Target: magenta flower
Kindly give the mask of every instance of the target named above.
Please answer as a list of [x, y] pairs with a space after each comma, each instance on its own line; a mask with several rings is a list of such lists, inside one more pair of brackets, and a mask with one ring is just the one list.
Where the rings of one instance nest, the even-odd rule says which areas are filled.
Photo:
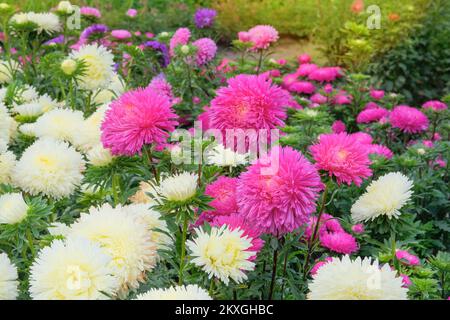
[[212, 40], [208, 38], [202, 38], [197, 40], [192, 43], [197, 49], [196, 56], [196, 62], [198, 66], [201, 66], [211, 61], [215, 56], [217, 51], [217, 47], [216, 43]]
[[121, 29], [117, 29], [119, 30], [112, 30], [111, 32], [111, 36], [119, 40], [123, 40], [131, 38], [132, 36], [131, 32], [130, 32], [127, 30]]
[[298, 57], [298, 62], [301, 64], [307, 64], [311, 62], [311, 57], [307, 54], [303, 54]]
[[86, 7], [81, 7], [80, 10], [81, 15], [83, 15], [89, 17], [93, 17], [99, 19], [101, 18], [101, 13], [98, 9], [93, 7], [89, 7], [85, 6]]
[[385, 93], [383, 90], [372, 90], [370, 91], [370, 95], [373, 99], [377, 100], [381, 100], [384, 97]]
[[326, 67], [322, 68], [319, 68], [313, 71], [309, 74], [309, 78], [310, 80], [314, 80], [320, 82], [331, 82], [335, 80], [336, 78], [340, 76], [341, 69], [337, 67]]
[[304, 64], [300, 65], [296, 72], [297, 75], [303, 77], [307, 77], [313, 72], [320, 68], [315, 64], [311, 64], [307, 63], [308, 64]]
[[389, 113], [389, 111], [383, 108], [379, 107], [377, 108], [368, 108], [360, 112], [357, 117], [357, 123], [367, 123], [376, 122], [387, 116]]
[[311, 102], [321, 105], [322, 104], [326, 104], [328, 100], [328, 98], [327, 97], [320, 94], [321, 93], [317, 93], [310, 97]]
[[138, 11], [135, 9], [131, 8], [127, 10], [126, 15], [129, 17], [133, 18], [137, 16]]
[[213, 9], [205, 8], [200, 8], [195, 12], [194, 17], [194, 22], [197, 28], [201, 29], [206, 28], [212, 27], [213, 24], [217, 15], [217, 11]]
[[221, 176], [214, 182], [210, 184], [206, 187], [205, 194], [215, 199], [208, 204], [215, 209], [216, 214], [221, 215], [229, 215], [238, 212], [237, 200], [236, 199], [237, 178], [232, 178]]
[[397, 128], [406, 133], [413, 134], [422, 132], [427, 130], [429, 125], [429, 121], [427, 117], [424, 113], [417, 109], [405, 105], [401, 105], [396, 107], [391, 111], [390, 116], [390, 122], [393, 128]]
[[175, 48], [179, 46], [180, 45], [184, 45], [188, 44], [191, 34], [190, 30], [187, 28], [178, 28], [172, 37], [170, 41], [169, 47], [169, 51], [171, 56], [174, 56], [175, 52]]
[[322, 266], [333, 260], [333, 258], [329, 257], [327, 257], [324, 261], [320, 261], [316, 263], [313, 267], [310, 272], [311, 275], [315, 275]]
[[369, 148], [369, 154], [375, 154], [379, 156], [383, 157], [387, 159], [391, 159], [393, 156], [394, 155], [392, 151], [387, 147], [383, 145], [377, 144], [372, 144]]
[[276, 146], [267, 156], [263, 157], [247, 168], [246, 172], [242, 173], [239, 179], [237, 189], [237, 199], [239, 211], [250, 224], [256, 226], [262, 233], [268, 233], [278, 236], [294, 231], [308, 221], [310, 214], [316, 210], [316, 202], [319, 193], [323, 187], [318, 172], [310, 162], [299, 152], [289, 147], [281, 148]]
[[402, 262], [408, 265], [415, 266], [420, 265], [420, 259], [416, 256], [412, 254], [411, 254], [407, 251], [398, 249], [395, 254], [396, 258]]
[[345, 232], [334, 232], [328, 233], [329, 232], [320, 235], [320, 240], [321, 246], [335, 252], [345, 254], [350, 254], [356, 252], [358, 249], [358, 245], [355, 238], [351, 235]]
[[370, 168], [370, 160], [368, 156], [368, 151], [366, 145], [362, 144], [358, 141], [357, 137], [343, 133], [339, 134], [323, 134], [319, 136], [319, 142], [309, 147], [318, 169], [327, 171], [330, 177], [333, 176], [336, 178], [338, 184], [345, 183], [349, 185], [353, 182], [359, 187], [363, 180], [371, 176], [372, 172]]
[[356, 234], [361, 234], [365, 232], [365, 228], [363, 224], [357, 224], [353, 225], [351, 229], [352, 229], [352, 231]]
[[425, 109], [431, 109], [434, 111], [440, 111], [444, 110], [448, 108], [446, 104], [440, 101], [432, 100], [433, 101], [429, 101], [423, 104], [422, 108]]
[[279, 37], [276, 29], [271, 26], [267, 25], [259, 25], [250, 29], [248, 32], [250, 40], [253, 44], [252, 50], [259, 50], [266, 49], [273, 43], [277, 41]]
[[344, 123], [340, 120], [335, 120], [337, 121], [334, 121], [331, 128], [334, 134], [335, 133], [339, 133], [346, 132], [346, 127]]
[[315, 86], [311, 83], [307, 81], [299, 81], [295, 82], [290, 85], [288, 90], [299, 94], [311, 94], [315, 92]]
[[172, 109], [172, 104], [168, 98], [150, 89], [137, 89], [126, 93], [116, 100], [112, 102], [103, 122], [101, 126], [102, 133], [101, 138], [104, 147], [110, 149], [114, 155], [130, 155], [140, 154], [144, 145], [153, 144], [157, 147], [161, 147], [165, 144], [170, 132], [172, 132], [177, 124], [177, 116]]

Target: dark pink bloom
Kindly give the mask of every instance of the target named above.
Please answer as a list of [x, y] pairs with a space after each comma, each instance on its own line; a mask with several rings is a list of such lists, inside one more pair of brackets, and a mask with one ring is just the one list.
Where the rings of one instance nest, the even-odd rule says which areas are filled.
[[299, 152], [289, 147], [281, 148], [275, 146], [267, 156], [261, 158], [249, 167], [239, 178], [237, 190], [237, 195], [239, 211], [247, 220], [251, 224], [258, 227], [264, 233], [268, 233], [278, 236], [294, 231], [308, 221], [310, 214], [316, 210], [316, 202], [319, 192], [323, 187], [318, 172], [310, 162]]
[[446, 104], [440, 101], [432, 100], [433, 101], [429, 101], [423, 104], [422, 108], [425, 109], [431, 109], [435, 111], [440, 111], [444, 110], [448, 108]]
[[395, 254], [397, 259], [405, 263], [405, 264], [415, 266], [420, 265], [420, 259], [416, 256], [412, 254], [411, 255], [408, 251], [402, 250], [396, 250], [396, 254]]
[[301, 64], [306, 64], [311, 62], [311, 57], [307, 54], [303, 54], [298, 57], [298, 62]]
[[315, 89], [315, 87], [312, 83], [305, 81], [298, 81], [296, 82], [295, 82], [290, 85], [288, 90], [299, 94], [310, 94], [314, 93]]
[[399, 105], [393, 109], [390, 115], [390, 122], [393, 127], [401, 130], [404, 132], [412, 134], [422, 132], [427, 130], [429, 125], [429, 121], [426, 115], [419, 110], [418, 109], [403, 105]]
[[172, 104], [168, 98], [149, 89], [138, 89], [126, 93], [116, 100], [112, 102], [103, 122], [101, 126], [102, 133], [101, 138], [104, 147], [110, 149], [114, 155], [134, 155], [140, 153], [144, 145], [153, 144], [158, 147], [164, 146], [169, 135], [175, 128], [178, 123], [176, 120], [177, 116], [172, 109]]
[[335, 121], [334, 121], [331, 128], [332, 128], [333, 133], [341, 133], [346, 131], [346, 127], [344, 123], [342, 121], [338, 120], [337, 120]]
[[333, 99], [333, 103], [337, 105], [346, 105], [351, 104], [352, 100], [352, 98], [350, 95], [342, 93], [338, 93]]
[[357, 234], [360, 234], [364, 233], [365, 229], [364, 225], [362, 224], [356, 224], [352, 226], [352, 231]]
[[400, 274], [400, 276], [402, 279], [403, 287], [408, 288], [412, 283], [412, 282], [409, 277], [405, 274]]
[[387, 116], [389, 113], [389, 111], [383, 108], [370, 108], [362, 111], [358, 114], [357, 119], [357, 123], [367, 123], [376, 122]]
[[320, 242], [322, 246], [332, 251], [339, 253], [346, 254], [350, 254], [356, 252], [358, 249], [358, 245], [355, 238], [351, 235], [345, 232], [332, 232], [330, 233], [325, 233], [320, 236]]
[[363, 132], [358, 132], [351, 134], [351, 138], [352, 137], [361, 144], [368, 145], [372, 144], [373, 139], [371, 135], [367, 133]]
[[319, 105], [327, 103], [328, 98], [324, 96], [319, 93], [315, 93], [317, 94], [312, 95], [310, 99], [311, 101], [311, 102], [319, 104]]
[[385, 93], [383, 90], [371, 90], [370, 93], [370, 95], [373, 99], [378, 100], [382, 99], [384, 97]]
[[309, 79], [321, 82], [331, 82], [335, 80], [336, 78], [340, 76], [340, 68], [334, 67], [326, 67], [322, 68], [319, 68], [313, 71], [309, 74]]
[[319, 142], [309, 147], [318, 169], [327, 171], [330, 176], [335, 176], [338, 184], [345, 183], [349, 185], [353, 182], [359, 187], [364, 179], [369, 177], [373, 174], [370, 168], [370, 160], [368, 156], [368, 149], [365, 144], [361, 144], [355, 136], [344, 133], [338, 134], [323, 134], [319, 136]]
[[215, 199], [208, 204], [215, 209], [218, 215], [228, 215], [237, 212], [238, 210], [236, 199], [237, 178], [232, 178], [221, 176], [217, 180], [210, 184], [206, 187], [205, 194]]
[[330, 84], [326, 84], [323, 88], [324, 92], [327, 94], [331, 94], [333, 91], [333, 86]]
[[322, 266], [333, 260], [333, 258], [329, 257], [328, 257], [324, 260], [326, 261], [320, 261], [316, 263], [313, 267], [310, 272], [311, 275], [315, 275]]
[[372, 144], [369, 148], [369, 154], [375, 154], [379, 156], [385, 157], [386, 159], [390, 159], [393, 157], [393, 153], [390, 149], [383, 145], [377, 144]]
[[313, 64], [301, 64], [295, 73], [299, 76], [306, 77], [308, 76], [313, 72], [320, 68], [317, 65]]

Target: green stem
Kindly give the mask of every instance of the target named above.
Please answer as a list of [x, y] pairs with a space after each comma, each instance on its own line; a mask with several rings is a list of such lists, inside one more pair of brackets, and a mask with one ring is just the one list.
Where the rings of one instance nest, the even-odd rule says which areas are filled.
[[183, 273], [185, 264], [186, 246], [187, 233], [188, 223], [188, 216], [189, 215], [185, 214], [183, 227], [182, 234], [181, 253], [180, 263], [179, 276], [179, 285], [183, 285]]
[[278, 248], [274, 250], [273, 257], [273, 261], [272, 272], [271, 283], [269, 291], [268, 300], [272, 300], [273, 295], [275, 286], [277, 269], [278, 259]]
[[209, 289], [208, 293], [209, 291], [209, 296], [212, 297], [213, 297], [214, 289], [214, 278], [212, 278], [211, 281]]
[[118, 190], [117, 190], [120, 184], [119, 179], [119, 175], [115, 173], [114, 172], [112, 179], [112, 190], [114, 202], [114, 205], [117, 206], [120, 202], [119, 196], [118, 194]]
[[28, 245], [29, 248], [32, 255], [33, 261], [36, 254], [34, 246], [34, 241], [31, 233], [29, 229], [27, 229], [26, 234]]
[[257, 75], [259, 75], [262, 65], [263, 57], [263, 50], [261, 49], [259, 50], [260, 54], [259, 57], [258, 66], [256, 72]]

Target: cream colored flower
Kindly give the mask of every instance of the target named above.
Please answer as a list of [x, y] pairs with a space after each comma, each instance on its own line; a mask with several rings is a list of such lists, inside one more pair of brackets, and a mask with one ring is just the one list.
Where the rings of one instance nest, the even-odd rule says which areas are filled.
[[191, 173], [187, 172], [182, 172], [184, 173], [174, 175], [167, 178], [162, 181], [158, 189], [159, 193], [169, 201], [184, 201], [188, 200], [194, 196], [196, 192], [198, 177], [196, 174]]
[[10, 184], [11, 182], [11, 174], [16, 162], [16, 157], [13, 153], [9, 151], [1, 152], [1, 149], [0, 152], [0, 184]]
[[29, 208], [25, 202], [21, 193], [7, 193], [0, 196], [0, 224], [15, 224], [19, 223], [26, 218]]
[[189, 285], [185, 286], [175, 286], [165, 289], [151, 289], [144, 293], [137, 296], [135, 300], [212, 300], [207, 291], [197, 285]]
[[17, 268], [14, 266], [5, 253], [0, 253], [0, 300], [16, 300], [18, 295], [18, 288], [19, 282], [17, 281], [18, 277]]

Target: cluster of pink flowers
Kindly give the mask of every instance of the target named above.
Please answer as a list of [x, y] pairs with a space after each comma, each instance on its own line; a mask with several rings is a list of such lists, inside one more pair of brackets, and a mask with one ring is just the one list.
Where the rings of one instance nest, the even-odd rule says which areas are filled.
[[251, 50], [260, 50], [267, 49], [270, 45], [278, 40], [279, 36], [277, 30], [271, 26], [267, 25], [259, 25], [252, 28], [246, 32], [244, 31], [238, 33], [238, 37], [240, 41], [245, 42], [251, 42], [253, 45]]
[[164, 146], [170, 133], [175, 129], [177, 116], [172, 109], [172, 103], [168, 98], [150, 89], [137, 89], [124, 94], [118, 99], [112, 102], [107, 112], [101, 127], [102, 134], [101, 139], [104, 147], [110, 149], [113, 155], [130, 155], [140, 154], [143, 146], [153, 144], [158, 147]]
[[446, 104], [440, 101], [435, 100], [431, 100], [423, 104], [422, 108], [425, 109], [431, 109], [434, 111], [442, 111], [447, 109], [448, 108]]
[[363, 180], [371, 176], [372, 172], [370, 168], [370, 160], [368, 156], [368, 151], [366, 145], [362, 143], [358, 140], [358, 136], [348, 134], [343, 132], [338, 134], [324, 134], [319, 137], [319, 142], [309, 147], [318, 169], [327, 171], [329, 175], [335, 177], [338, 184], [345, 183], [349, 185], [354, 182], [359, 187]]
[[405, 250], [396, 250], [395, 257], [402, 262], [406, 263], [407, 265], [416, 266], [420, 265], [420, 259], [416, 256], [412, 254]]

